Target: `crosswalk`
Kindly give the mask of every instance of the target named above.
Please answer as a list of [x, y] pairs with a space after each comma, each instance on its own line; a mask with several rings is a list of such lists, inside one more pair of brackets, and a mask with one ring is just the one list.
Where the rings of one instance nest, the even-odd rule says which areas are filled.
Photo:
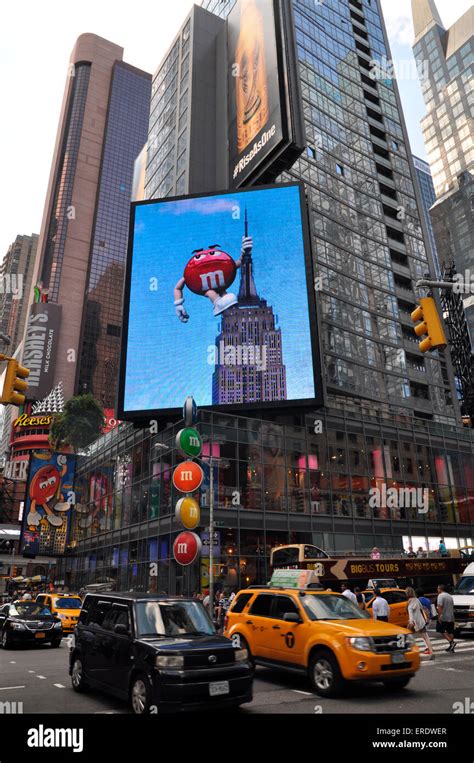
[[[466, 653], [474, 651], [474, 639], [465, 640], [461, 638], [455, 639], [456, 647], [454, 655], [462, 655]], [[440, 636], [429, 633], [431, 643], [435, 654], [442, 653], [446, 653], [448, 642]], [[421, 638], [417, 638], [417, 643], [422, 653], [426, 648], [425, 642]], [[421, 654], [422, 658], [427, 660], [429, 659], [429, 655]]]

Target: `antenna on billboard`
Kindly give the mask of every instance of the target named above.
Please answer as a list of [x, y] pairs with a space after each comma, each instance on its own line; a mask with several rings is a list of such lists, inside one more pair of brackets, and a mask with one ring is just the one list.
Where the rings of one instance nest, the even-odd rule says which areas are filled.
[[248, 222], [247, 207], [245, 207], [244, 219], [245, 231], [244, 233], [245, 237], [248, 237]]

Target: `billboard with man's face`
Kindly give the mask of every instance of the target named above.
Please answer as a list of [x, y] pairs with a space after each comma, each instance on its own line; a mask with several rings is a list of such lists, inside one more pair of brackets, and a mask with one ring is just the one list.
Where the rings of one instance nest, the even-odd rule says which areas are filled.
[[229, 187], [234, 188], [239, 187], [251, 178], [261, 173], [261, 168], [297, 138], [293, 127], [293, 119], [300, 106], [292, 73], [292, 67], [288, 67], [289, 51], [293, 53], [291, 42], [287, 37], [291, 34], [291, 23], [282, 24], [280, 0], [239, 0], [230, 13], [227, 21], [228, 37], [228, 120], [229, 150]]
[[317, 402], [321, 393], [317, 360], [316, 318], [312, 272], [306, 227], [306, 203], [302, 184], [296, 183], [209, 195], [132, 204], [131, 236], [126, 284], [119, 410], [119, 419], [141, 419], [167, 412], [179, 413], [187, 395], [192, 394], [198, 406], [236, 408], [278, 407], [289, 404]]

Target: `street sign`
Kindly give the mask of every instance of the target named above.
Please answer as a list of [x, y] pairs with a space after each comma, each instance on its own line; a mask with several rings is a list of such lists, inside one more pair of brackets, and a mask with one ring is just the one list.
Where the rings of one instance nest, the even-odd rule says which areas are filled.
[[173, 486], [180, 492], [185, 493], [194, 492], [201, 486], [204, 476], [202, 468], [197, 464], [189, 460], [178, 465], [173, 472]]
[[178, 500], [175, 510], [175, 514], [176, 520], [182, 524], [187, 530], [192, 530], [198, 526], [200, 521], [200, 508], [197, 501], [190, 497], [185, 497]]
[[202, 439], [199, 433], [195, 428], [188, 427], [179, 431], [176, 437], [176, 447], [186, 455], [192, 457], [200, 457], [202, 450]]
[[184, 567], [193, 563], [201, 551], [201, 539], [194, 533], [186, 531], [179, 534], [175, 540], [173, 546], [173, 554], [175, 561]]
[[189, 427], [196, 423], [197, 419], [197, 407], [195, 402], [192, 396], [188, 396], [185, 401], [183, 408], [183, 416], [184, 422], [186, 427]]
[[[202, 545], [202, 557], [209, 557], [210, 545], [210, 535], [208, 531], [204, 531], [201, 533]], [[214, 531], [212, 535], [213, 539], [213, 554], [214, 558], [221, 556], [221, 536], [218, 531]]]

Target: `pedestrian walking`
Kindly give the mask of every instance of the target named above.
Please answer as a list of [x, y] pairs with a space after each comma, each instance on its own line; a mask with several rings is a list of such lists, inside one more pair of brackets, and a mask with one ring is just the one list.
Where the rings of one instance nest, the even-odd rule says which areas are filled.
[[354, 589], [354, 593], [356, 597], [357, 603], [358, 608], [364, 611], [366, 610], [366, 605], [365, 598], [359, 587], [355, 587]]
[[225, 590], [220, 592], [219, 596], [217, 612], [216, 616], [216, 620], [218, 624], [218, 629], [221, 633], [224, 628], [224, 623], [225, 619], [229, 606], [229, 599]]
[[373, 620], [380, 620], [385, 622], [389, 622], [390, 609], [388, 604], [386, 600], [381, 596], [381, 592], [379, 588], [374, 589], [375, 598], [372, 606]]
[[423, 605], [417, 597], [412, 587], [407, 587], [406, 592], [408, 599], [408, 618], [409, 616], [408, 629], [415, 634], [421, 637], [425, 643], [426, 648], [423, 654], [429, 655], [430, 659], [434, 659], [434, 654], [430, 638], [427, 632], [427, 625], [429, 622], [429, 616], [425, 613]]
[[417, 589], [416, 594], [426, 614], [430, 620], [437, 619], [438, 616], [436, 608], [429, 598], [424, 595], [423, 589]]
[[352, 591], [347, 584], [343, 583], [341, 587], [342, 595], [344, 596], [357, 606], [357, 600], [356, 596]]
[[438, 586], [437, 608], [438, 614], [438, 622], [436, 628], [437, 632], [442, 634], [449, 644], [445, 652], [455, 652], [456, 644], [454, 638], [455, 623], [454, 618], [454, 602], [453, 597], [447, 591], [443, 583]]

